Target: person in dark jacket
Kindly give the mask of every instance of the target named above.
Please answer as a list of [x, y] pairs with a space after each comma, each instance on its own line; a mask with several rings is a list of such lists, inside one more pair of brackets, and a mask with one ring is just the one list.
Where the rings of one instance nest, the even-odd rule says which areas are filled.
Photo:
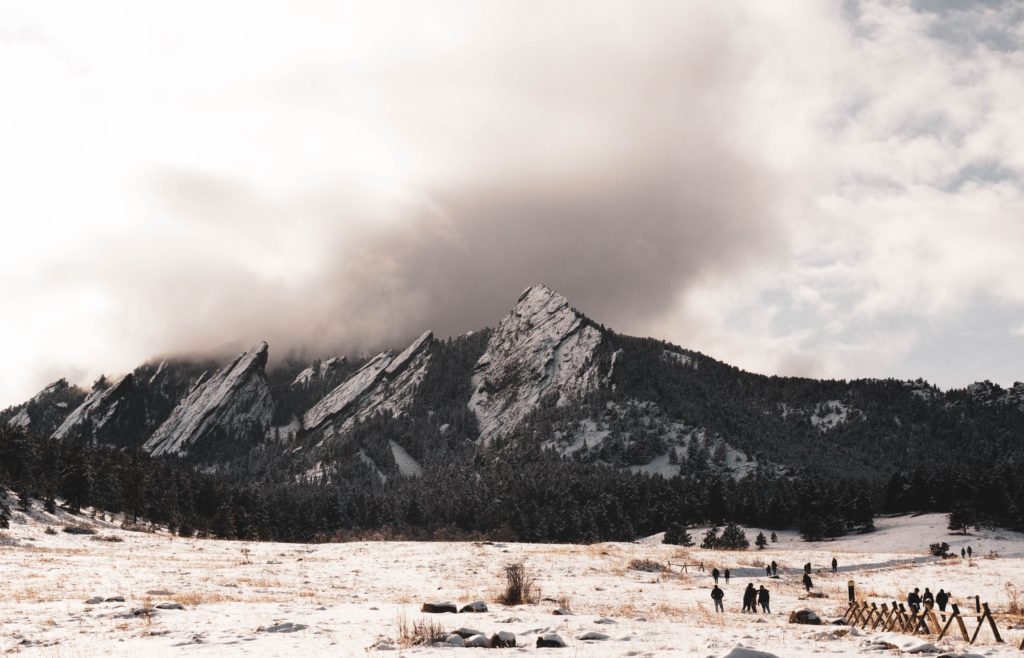
[[935, 598], [935, 602], [941, 612], [944, 612], [949, 601], [949, 594], [944, 591], [944, 589], [940, 589]]
[[716, 566], [712, 571], [712, 576], [715, 584], [717, 587], [720, 575], [719, 569]]
[[921, 599], [919, 593], [919, 588], [914, 588], [914, 590], [908, 594], [907, 599], [907, 603], [909, 608], [915, 613], [919, 612], [920, 610]]
[[711, 591], [711, 597], [714, 602], [716, 612], [723, 613], [724, 609], [723, 602], [724, 594], [723, 590], [719, 588], [716, 584]]
[[752, 583], [749, 583], [744, 592], [743, 599], [743, 612], [756, 612], [756, 601], [757, 593]]
[[811, 577], [809, 573], [805, 573], [803, 577], [803, 583], [805, 587], [807, 592], [809, 593], [813, 586]]
[[770, 592], [761, 584], [757, 594], [757, 601], [761, 607], [763, 613], [770, 614], [770, 608], [769, 604], [770, 600]]
[[833, 557], [831, 562], [832, 570], [833, 573], [837, 573], [837, 569], [838, 565], [837, 558]]
[[770, 567], [771, 565], [772, 576], [777, 576], [777, 570], [778, 566], [776, 561], [772, 560]]
[[966, 558], [966, 552], [965, 548], [962, 547], [961, 550], [961, 556], [963, 558], [961, 559]]
[[810, 574], [811, 572], [812, 567], [810, 562], [809, 562], [804, 565], [804, 570], [805, 574]]
[[971, 546], [969, 545], [968, 544], [967, 550], [967, 554], [968, 558], [972, 557], [973, 551]]
[[921, 598], [922, 599], [922, 603], [929, 607], [934, 606], [934, 597], [927, 586], [924, 593]]
[[724, 575], [725, 583], [728, 584], [730, 579], [730, 571], [727, 567], [724, 571]]
[[772, 573], [772, 571], [771, 566], [767, 565], [766, 564], [765, 570], [766, 568], [766, 577], [771, 577]]

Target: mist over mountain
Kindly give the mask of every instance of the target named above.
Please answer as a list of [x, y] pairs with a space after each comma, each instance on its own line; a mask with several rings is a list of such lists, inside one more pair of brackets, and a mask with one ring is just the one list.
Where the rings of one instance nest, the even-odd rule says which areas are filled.
[[[1005, 389], [988, 381], [946, 392], [921, 380], [820, 380], [751, 374], [695, 351], [655, 339], [624, 336], [583, 314], [553, 289], [539, 285], [526, 289], [496, 327], [440, 341], [428, 330], [407, 346], [365, 357], [335, 356], [268, 367], [270, 346], [261, 342], [229, 362], [166, 360], [142, 365], [116, 381], [100, 379], [88, 393], [59, 380], [28, 401], [0, 412], [0, 423], [61, 446], [80, 445], [79, 450], [112, 449], [164, 459], [236, 482], [298, 492], [307, 487], [378, 493], [393, 504], [408, 505], [411, 492], [448, 482], [456, 471], [485, 478], [528, 463], [542, 466], [539, 494], [561, 481], [621, 479], [621, 486], [682, 487], [681, 509], [657, 517], [663, 522], [675, 513], [693, 521], [741, 516], [791, 525], [803, 520], [812, 504], [799, 502], [811, 487], [817, 516], [838, 519], [830, 527], [839, 532], [870, 522], [870, 510], [949, 507], [957, 500], [972, 499], [973, 484], [937, 490], [919, 499], [920, 480], [950, 477], [950, 469], [985, 469], [996, 460], [1004, 470], [1024, 461], [1024, 383]], [[1012, 506], [994, 514], [1014, 524]], [[1024, 493], [1015, 483], [1006, 499]], [[493, 494], [494, 502], [508, 498], [507, 492]], [[479, 514], [500, 514], [487, 505]]]

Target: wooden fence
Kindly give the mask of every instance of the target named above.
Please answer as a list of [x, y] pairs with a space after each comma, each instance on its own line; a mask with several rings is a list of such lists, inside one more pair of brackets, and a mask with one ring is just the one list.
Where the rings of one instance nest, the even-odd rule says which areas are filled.
[[[987, 603], [979, 603], [977, 613], [965, 615], [954, 602], [951, 606], [951, 611], [937, 613], [931, 604], [925, 604], [919, 611], [907, 610], [903, 603], [893, 601], [891, 605], [852, 601], [843, 616], [849, 625], [878, 631], [928, 635], [937, 635], [937, 640], [958, 632], [969, 645], [975, 643], [983, 627], [988, 624], [997, 642], [1003, 643], [995, 618]], [[977, 624], [973, 633], [969, 633], [966, 619], [972, 618]], [[1024, 640], [1019, 648], [1024, 650]]]

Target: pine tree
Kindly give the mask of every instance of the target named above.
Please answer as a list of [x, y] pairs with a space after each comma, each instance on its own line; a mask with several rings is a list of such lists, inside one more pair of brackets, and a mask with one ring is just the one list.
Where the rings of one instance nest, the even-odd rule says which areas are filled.
[[749, 542], [743, 530], [736, 523], [730, 523], [725, 528], [718, 543], [718, 547], [730, 550], [746, 550], [749, 546]]
[[719, 528], [715, 527], [711, 527], [706, 533], [701, 544], [701, 548], [710, 549], [715, 549], [719, 547], [720, 540], [718, 536]]
[[662, 543], [674, 545], [692, 546], [694, 542], [686, 527], [677, 522], [673, 522], [668, 526]]
[[977, 524], [977, 516], [973, 508], [963, 500], [956, 502], [948, 516], [948, 529], [961, 531], [966, 536], [969, 526]]
[[761, 550], [767, 547], [768, 541], [763, 532], [759, 532], [755, 541], [756, 546]]

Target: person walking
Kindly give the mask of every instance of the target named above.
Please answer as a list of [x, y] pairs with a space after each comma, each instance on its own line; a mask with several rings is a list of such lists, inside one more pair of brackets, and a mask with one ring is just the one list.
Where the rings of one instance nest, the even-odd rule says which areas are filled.
[[744, 592], [743, 599], [743, 612], [756, 612], [756, 598], [757, 594], [752, 583], [749, 583]]
[[934, 597], [927, 586], [921, 598], [924, 605], [928, 607], [934, 607]]
[[770, 567], [771, 565], [772, 576], [777, 576], [777, 570], [778, 566], [776, 560], [772, 560]]
[[730, 578], [730, 571], [727, 567], [724, 571], [724, 575], [725, 583], [726, 584], [728, 585]]
[[969, 545], [968, 544], [967, 550], [967, 554], [968, 558], [971, 558], [973, 553], [972, 547]]
[[831, 562], [832, 570], [833, 573], [837, 573], [837, 569], [838, 565], [837, 558], [833, 557]]
[[769, 604], [770, 600], [770, 592], [761, 584], [757, 594], [757, 601], [761, 607], [763, 613], [770, 614], [770, 608]]
[[940, 612], [944, 612], [949, 601], [949, 595], [944, 589], [940, 589], [935, 598], [935, 602], [939, 608]]
[[966, 556], [966, 551], [962, 546], [961, 551], [961, 556], [963, 560]]
[[805, 573], [803, 577], [803, 583], [805, 587], [807, 592], [809, 593], [813, 586], [811, 577], [809, 573]]
[[919, 588], [914, 588], [914, 590], [908, 594], [907, 598], [907, 602], [908, 606], [914, 613], [918, 613], [920, 610], [921, 598], [919, 594]]
[[716, 612], [720, 613], [724, 613], [724, 609], [723, 602], [724, 594], [723, 590], [719, 588], [717, 584], [711, 589], [711, 597], [714, 602]]
[[771, 566], [767, 565], [766, 564], [765, 570], [766, 568], [766, 577], [771, 577], [772, 573], [772, 571]]
[[719, 570], [716, 566], [712, 571], [712, 576], [714, 580], [715, 585], [717, 586], [719, 581], [720, 574]]
[[810, 562], [809, 562], [804, 565], [804, 572], [809, 575], [811, 573], [812, 567]]

